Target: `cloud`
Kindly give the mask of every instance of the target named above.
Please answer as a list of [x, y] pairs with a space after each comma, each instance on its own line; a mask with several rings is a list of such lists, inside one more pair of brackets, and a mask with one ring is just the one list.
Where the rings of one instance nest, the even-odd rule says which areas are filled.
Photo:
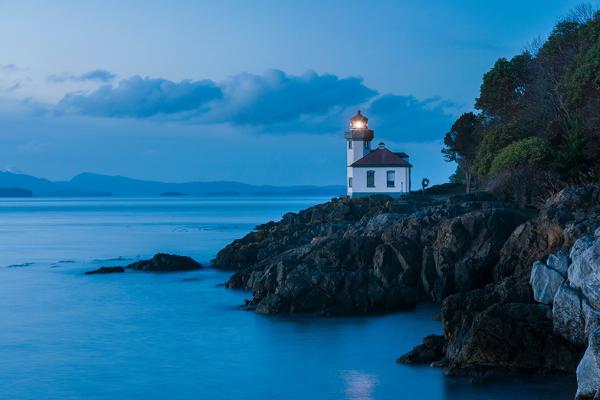
[[17, 64], [0, 64], [0, 70], [6, 72], [14, 72], [19, 70], [19, 68], [15, 65]]
[[367, 111], [370, 120], [370, 124], [376, 131], [397, 142], [422, 142], [440, 139], [450, 128], [454, 119], [453, 115], [449, 110], [459, 106], [436, 97], [423, 100], [419, 100], [412, 96], [405, 96], [388, 94], [379, 97], [372, 102]]
[[105, 84], [94, 90], [68, 93], [54, 106], [50, 106], [56, 113], [109, 118], [153, 119], [184, 122], [195, 125], [228, 125], [235, 129], [246, 128], [252, 132], [263, 132], [275, 134], [304, 133], [320, 134], [338, 132], [344, 129], [347, 117], [361, 107], [370, 118], [371, 125], [377, 132], [378, 136], [394, 142], [423, 142], [439, 140], [450, 127], [460, 106], [437, 97], [420, 100], [410, 95], [378, 95], [377, 91], [365, 85], [360, 77], [342, 77], [332, 74], [321, 74], [311, 71], [301, 75], [292, 75], [279, 70], [269, 70], [262, 74], [240, 73], [219, 82], [208, 80], [185, 80], [177, 82], [165, 79], [134, 76], [112, 84]]
[[238, 125], [260, 126], [286, 124], [293, 122], [299, 122], [307, 118], [316, 118], [324, 116], [336, 110], [342, 110], [349, 106], [361, 104], [375, 96], [378, 92], [365, 86], [361, 79], [356, 77], [342, 78], [332, 74], [324, 74], [320, 75], [312, 71], [306, 73], [300, 76], [289, 75], [279, 70], [270, 70], [262, 75], [255, 75], [246, 73], [233, 76], [220, 84], [224, 94], [223, 100], [215, 105], [206, 118], [219, 122], [227, 122]]
[[74, 75], [65, 73], [61, 74], [55, 74], [48, 76], [47, 80], [51, 83], [76, 82], [92, 81], [103, 82], [110, 82], [116, 78], [116, 74], [110, 72], [105, 70], [100, 69], [96, 69], [79, 75]]
[[145, 118], [161, 115], [190, 114], [195, 114], [206, 108], [208, 103], [222, 97], [222, 91], [212, 82], [207, 80], [199, 81], [184, 80], [178, 83], [163, 79], [142, 78], [138, 75], [128, 79], [120, 81], [117, 86], [105, 85], [90, 93], [79, 92], [66, 94], [55, 107], [59, 111], [66, 111], [89, 116], [112, 117]]
[[307, 121], [322, 118], [333, 112], [342, 110], [349, 106], [363, 104], [378, 93], [364, 85], [361, 79], [356, 77], [340, 78], [332, 74], [318, 74], [312, 71], [298, 76], [290, 75], [278, 70], [270, 70], [261, 75], [242, 73], [217, 83], [209, 80], [175, 82], [163, 79], [144, 78], [137, 76], [120, 81], [117, 86], [105, 85], [91, 92], [68, 93], [59, 103], [57, 108], [85, 115], [111, 117], [147, 118], [159, 116], [196, 122], [274, 128], [288, 130], [299, 124], [310, 125]]
[[22, 82], [18, 81], [3, 89], [7, 92], [13, 92], [22, 88]]

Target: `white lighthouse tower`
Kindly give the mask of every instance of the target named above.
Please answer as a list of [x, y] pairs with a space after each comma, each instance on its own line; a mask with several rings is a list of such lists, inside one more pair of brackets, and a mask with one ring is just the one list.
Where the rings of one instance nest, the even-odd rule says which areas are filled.
[[347, 195], [352, 197], [353, 187], [353, 171], [352, 164], [370, 153], [371, 149], [371, 142], [374, 137], [374, 132], [368, 128], [368, 119], [366, 116], [362, 115], [359, 109], [356, 114], [350, 119], [349, 129], [345, 132], [345, 136], [347, 144]]
[[379, 143], [376, 149], [371, 150], [371, 143], [374, 138], [374, 131], [368, 128], [368, 118], [359, 111], [350, 120], [349, 129], [345, 131], [347, 159], [347, 195], [351, 197], [358, 197], [379, 194], [385, 194], [396, 198], [411, 191], [411, 165], [408, 160], [409, 156], [402, 152], [393, 152], [386, 148], [383, 142]]

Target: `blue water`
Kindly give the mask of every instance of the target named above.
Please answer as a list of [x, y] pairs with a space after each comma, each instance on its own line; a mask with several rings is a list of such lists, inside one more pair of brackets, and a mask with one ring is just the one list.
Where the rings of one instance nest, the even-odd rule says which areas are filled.
[[518, 384], [473, 385], [466, 380], [445, 378], [438, 369], [397, 365], [394, 359], [421, 341], [422, 336], [442, 330], [439, 323], [430, 318], [439, 310], [434, 306], [421, 306], [416, 311], [361, 318], [265, 317], [237, 308], [249, 294], [220, 287], [230, 274], [210, 269], [187, 273], [155, 274], [128, 272], [123, 274], [87, 276], [82, 272], [104, 265], [119, 265], [161, 251], [190, 255], [206, 264], [224, 244], [244, 234], [258, 224], [327, 200], [322, 198], [279, 199], [267, 198], [203, 199], [184, 198], [152, 199], [78, 199], [0, 200], [0, 399], [146, 399], [493, 399], [572, 399], [576, 387], [572, 378], [522, 382]]

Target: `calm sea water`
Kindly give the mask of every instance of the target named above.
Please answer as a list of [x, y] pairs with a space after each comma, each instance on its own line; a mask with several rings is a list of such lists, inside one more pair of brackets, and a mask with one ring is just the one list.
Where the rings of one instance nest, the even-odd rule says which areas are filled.
[[82, 272], [104, 265], [117, 265], [161, 251], [192, 256], [207, 263], [222, 246], [252, 229], [256, 225], [328, 199], [318, 198], [275, 199], [271, 198], [201, 199], [186, 198], [116, 199], [56, 199], [0, 200], [0, 399], [144, 399], [507, 399], [570, 399], [575, 391], [574, 378], [513, 384], [474, 385], [465, 380], [445, 378], [438, 369], [397, 365], [394, 358], [416, 345], [424, 335], [441, 331], [440, 324], [431, 319], [438, 309], [434, 306], [421, 306], [416, 311], [361, 318], [267, 317], [239, 310], [237, 306], [250, 294], [220, 287], [229, 274], [209, 269], [188, 273], [152, 274], [129, 272], [123, 274], [87, 276]]

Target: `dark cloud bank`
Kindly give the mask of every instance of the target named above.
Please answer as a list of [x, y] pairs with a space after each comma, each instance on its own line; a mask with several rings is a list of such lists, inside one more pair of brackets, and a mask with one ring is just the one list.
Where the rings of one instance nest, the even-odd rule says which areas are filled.
[[[150, 118], [189, 121], [199, 123], [223, 123], [254, 128], [275, 133], [303, 132], [312, 133], [332, 132], [340, 129], [340, 122], [358, 107], [364, 107], [378, 129], [395, 140], [410, 141], [427, 141], [439, 139], [449, 127], [453, 117], [445, 110], [452, 105], [437, 98], [420, 101], [411, 96], [379, 95], [377, 91], [366, 86], [362, 80], [356, 77], [342, 78], [332, 74], [319, 74], [311, 72], [298, 76], [290, 75], [278, 70], [270, 70], [261, 75], [245, 73], [233, 76], [221, 82], [207, 80], [174, 82], [168, 80], [136, 76], [119, 81], [116, 85], [106, 84], [91, 92], [68, 93], [56, 106], [56, 111], [97, 117]], [[102, 82], [102, 71], [98, 70], [75, 77], [70, 80], [90, 80], [92, 75]], [[106, 80], [114, 78], [109, 72]]]
[[47, 79], [50, 83], [77, 82], [91, 81], [104, 82], [111, 82], [116, 78], [116, 74], [110, 72], [105, 70], [100, 69], [96, 69], [79, 75], [67, 74], [68, 73], [50, 75]]

